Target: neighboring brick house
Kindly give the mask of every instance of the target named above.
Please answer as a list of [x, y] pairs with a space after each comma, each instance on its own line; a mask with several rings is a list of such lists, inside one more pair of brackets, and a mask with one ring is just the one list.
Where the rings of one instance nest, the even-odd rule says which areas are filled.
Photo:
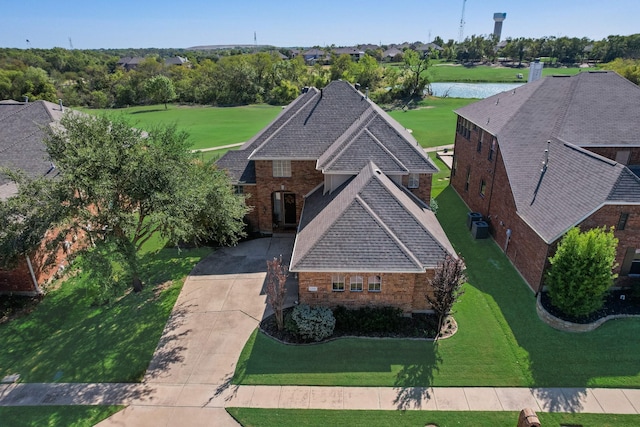
[[[63, 113], [63, 106], [45, 101], [26, 102], [0, 101], [0, 166], [21, 170], [32, 178], [44, 176], [53, 178], [57, 172], [48, 158], [43, 142], [46, 127], [58, 123]], [[48, 281], [64, 261], [66, 248], [61, 247], [54, 257], [43, 247], [19, 262], [18, 266], [12, 270], [0, 270], [0, 293], [28, 294], [36, 294], [40, 292], [39, 286]], [[6, 200], [18, 191], [14, 183], [0, 175], [0, 200]], [[45, 241], [47, 236], [42, 236]]]
[[613, 72], [586, 72], [573, 76], [551, 76], [457, 109], [458, 118], [451, 183], [471, 211], [480, 212], [489, 223], [490, 233], [534, 291], [542, 289], [548, 261], [561, 237], [574, 225], [584, 229], [613, 225], [619, 241], [615, 273], [619, 273], [618, 285], [624, 285], [633, 277], [640, 274], [640, 179], [632, 172], [640, 169], [640, 88]]
[[[217, 162], [219, 166], [227, 170], [239, 191], [250, 196], [246, 202], [253, 208], [247, 217], [251, 230], [265, 234], [298, 230], [290, 270], [299, 275], [300, 301], [313, 304], [334, 305], [393, 305], [409, 312], [427, 309], [425, 295], [429, 276], [446, 254], [456, 254], [429, 206], [432, 174], [438, 170], [409, 132], [349, 83], [337, 80], [321, 90], [310, 88], [295, 100], [269, 125], [237, 151], [230, 151]], [[327, 247], [332, 247], [332, 256], [326, 256]], [[347, 282], [335, 282], [341, 278]]]

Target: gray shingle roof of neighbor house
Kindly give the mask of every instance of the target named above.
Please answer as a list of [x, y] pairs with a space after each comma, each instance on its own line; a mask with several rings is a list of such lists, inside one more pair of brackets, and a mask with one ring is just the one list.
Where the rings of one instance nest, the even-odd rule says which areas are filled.
[[[24, 102], [8, 101], [0, 101], [0, 166], [21, 170], [30, 177], [46, 176], [54, 174], [51, 163], [48, 157], [44, 143], [46, 127], [58, 122], [64, 113], [59, 105], [45, 101]], [[0, 175], [0, 185], [5, 186], [9, 181], [4, 177]], [[9, 185], [2, 190], [8, 195]]]
[[290, 266], [290, 271], [373, 272], [398, 272], [419, 273], [436, 266], [448, 254], [456, 255], [454, 250], [432, 211], [423, 203], [396, 184], [379, 170], [374, 163], [369, 162], [358, 174], [332, 193], [325, 194], [321, 186], [306, 198]]
[[[605, 204], [640, 204], [640, 181], [627, 167], [588, 151], [584, 147], [623, 146], [640, 145], [640, 88], [613, 72], [586, 72], [573, 76], [552, 76], [488, 98], [457, 110], [459, 114], [497, 137], [518, 213], [547, 243], [551, 243]], [[545, 149], [548, 149], [548, 164], [544, 168]]]
[[[391, 165], [393, 172], [435, 173], [438, 169], [421, 148], [413, 136], [396, 121], [352, 85], [344, 81], [334, 81], [322, 90], [312, 88], [292, 103], [276, 121], [250, 142], [247, 148], [254, 150], [248, 158], [255, 160], [289, 159], [294, 160], [318, 160], [318, 167], [325, 172], [358, 172], [364, 165], [365, 160], [371, 160], [381, 165]], [[374, 150], [370, 153], [358, 147], [358, 139]], [[389, 171], [382, 167], [383, 173]]]

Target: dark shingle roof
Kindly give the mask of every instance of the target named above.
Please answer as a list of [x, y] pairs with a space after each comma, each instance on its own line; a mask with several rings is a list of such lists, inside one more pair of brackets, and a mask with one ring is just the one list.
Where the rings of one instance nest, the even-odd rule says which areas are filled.
[[322, 186], [306, 198], [291, 264], [291, 271], [369, 271], [392, 272], [422, 272], [427, 268], [434, 268], [447, 253], [454, 254], [453, 249], [437, 220], [429, 208], [394, 183], [373, 164], [369, 162], [354, 179], [348, 181], [332, 193], [324, 194]]
[[[44, 101], [37, 101], [26, 103], [8, 102], [2, 101], [0, 105], [0, 166], [21, 170], [31, 177], [45, 176], [51, 172], [51, 163], [48, 157], [43, 140], [46, 136], [45, 131], [47, 127], [61, 118], [62, 114], [59, 105]], [[6, 184], [8, 180], [0, 175], [0, 185]]]
[[254, 162], [248, 160], [246, 151], [242, 150], [237, 150], [235, 151], [229, 151], [216, 162], [217, 166], [222, 169], [225, 169], [232, 180], [233, 181], [240, 184], [256, 184], [255, 166]]
[[[548, 77], [523, 86], [515, 90], [502, 93], [457, 110], [458, 114], [497, 136], [500, 153], [503, 158], [518, 213], [546, 242], [551, 243], [606, 203], [638, 203], [640, 199], [640, 183], [626, 167], [582, 148], [592, 145], [619, 146], [638, 141], [637, 136], [640, 132], [640, 88], [612, 72], [600, 73], [581, 73], [572, 77]], [[544, 173], [541, 165], [549, 148], [549, 163]]]
[[249, 160], [271, 160], [278, 159], [301, 160], [317, 160], [317, 168], [328, 174], [355, 174], [371, 161], [377, 164], [383, 172], [400, 174], [417, 173], [436, 173], [438, 169], [421, 148], [413, 136], [396, 121], [347, 82], [334, 81], [322, 90], [310, 88], [284, 109], [274, 121], [241, 147], [240, 151], [244, 153], [245, 160], [242, 164], [242, 155], [229, 152], [218, 161], [218, 165], [229, 170], [233, 179], [239, 180], [241, 175], [254, 178], [255, 172], [243, 170], [254, 166]]

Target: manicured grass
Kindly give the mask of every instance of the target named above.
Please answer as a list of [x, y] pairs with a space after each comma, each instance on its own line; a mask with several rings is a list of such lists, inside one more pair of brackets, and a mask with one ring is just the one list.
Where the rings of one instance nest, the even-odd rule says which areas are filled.
[[429, 153], [430, 158], [432, 159], [440, 170], [440, 171], [432, 176], [432, 187], [431, 194], [432, 198], [436, 198], [449, 184], [450, 176], [451, 171], [446, 164], [436, 157], [436, 153], [432, 152], [434, 153]]
[[475, 99], [447, 98], [429, 98], [420, 102], [418, 108], [405, 111], [399, 110], [389, 112], [390, 115], [404, 127], [412, 130], [412, 134], [423, 147], [430, 147], [444, 145], [453, 144], [455, 140], [456, 123], [457, 117], [453, 111], [464, 106], [476, 101]]
[[105, 113], [110, 114], [122, 114], [131, 119], [136, 126], [144, 130], [149, 130], [155, 126], [175, 123], [179, 128], [189, 132], [194, 149], [214, 147], [247, 141], [274, 119], [281, 110], [281, 107], [266, 105], [254, 105], [224, 108], [201, 106], [180, 106], [170, 105], [168, 110], [164, 110], [164, 105], [154, 105], [150, 106], [134, 107], [120, 109], [92, 110], [83, 110], [93, 114]]
[[[521, 68], [515, 68], [481, 65], [470, 67], [466, 67], [461, 65], [447, 64], [435, 64], [428, 68], [429, 77], [431, 82], [516, 82], [526, 83], [529, 75], [529, 70], [527, 67]], [[593, 70], [593, 68], [581, 68], [547, 67], [545, 63], [543, 70], [543, 76], [552, 75], [573, 75], [586, 70]], [[523, 75], [523, 79], [519, 79], [515, 76], [519, 73]]]
[[49, 293], [33, 312], [0, 326], [0, 376], [19, 373], [21, 382], [132, 382], [139, 381], [145, 372], [157, 345], [163, 329], [180, 291], [184, 278], [198, 261], [211, 250], [204, 248], [195, 250], [164, 249], [158, 252], [148, 252], [143, 256], [141, 275], [147, 284], [142, 292], [136, 294], [125, 292], [121, 299], [109, 305], [92, 306], [91, 287], [85, 274], [78, 274], [64, 282], [58, 289]]
[[437, 198], [440, 207], [438, 217], [456, 250], [460, 252], [467, 262], [469, 282], [465, 287], [465, 293], [455, 308], [459, 331], [452, 338], [441, 341], [437, 346], [430, 342], [398, 340], [344, 339], [313, 346], [284, 346], [259, 333], [253, 335], [242, 352], [233, 381], [244, 384], [276, 384], [370, 386], [494, 386], [577, 387], [640, 387], [640, 341], [632, 339], [640, 334], [640, 318], [611, 321], [591, 333], [575, 334], [556, 331], [539, 320], [536, 314], [534, 295], [491, 239], [473, 240], [465, 225], [467, 209], [449, 186]]
[[0, 426], [23, 427], [37, 427], [54, 426], [77, 427], [89, 427], [94, 425], [124, 408], [119, 406], [19, 406], [17, 407], [0, 407]]
[[[436, 411], [375, 411], [268, 409], [240, 408], [227, 408], [228, 412], [243, 426], [265, 427], [270, 426], [316, 426], [320, 427], [341, 425], [348, 426], [379, 427], [394, 426], [398, 427], [413, 426], [424, 426], [430, 424], [434, 424], [440, 427], [459, 426], [490, 427], [516, 426], [519, 412], [487, 412], [465, 411], [458, 412]], [[579, 425], [583, 427], [632, 427], [638, 425], [638, 415], [580, 414], [552, 413], [537, 413], [540, 423], [545, 427], [558, 427], [562, 425]]]

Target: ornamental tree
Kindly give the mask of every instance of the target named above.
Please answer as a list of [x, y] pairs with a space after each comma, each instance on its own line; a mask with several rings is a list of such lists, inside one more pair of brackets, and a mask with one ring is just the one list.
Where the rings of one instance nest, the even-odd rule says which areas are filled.
[[426, 299], [431, 305], [438, 319], [438, 335], [436, 335], [436, 341], [443, 327], [445, 319], [452, 313], [452, 308], [455, 303], [464, 293], [462, 286], [466, 281], [466, 277], [464, 273], [465, 268], [464, 261], [460, 258], [455, 258], [448, 254], [441, 263], [436, 267], [434, 277], [430, 281], [433, 290], [433, 294], [427, 294]]
[[602, 307], [605, 294], [617, 276], [612, 271], [615, 266], [615, 258], [618, 241], [613, 232], [613, 227], [608, 230], [604, 227], [592, 229], [582, 232], [577, 228], [570, 229], [561, 240], [554, 255], [548, 259], [551, 265], [547, 273], [545, 282], [553, 305], [567, 315], [578, 317], [587, 316]]

